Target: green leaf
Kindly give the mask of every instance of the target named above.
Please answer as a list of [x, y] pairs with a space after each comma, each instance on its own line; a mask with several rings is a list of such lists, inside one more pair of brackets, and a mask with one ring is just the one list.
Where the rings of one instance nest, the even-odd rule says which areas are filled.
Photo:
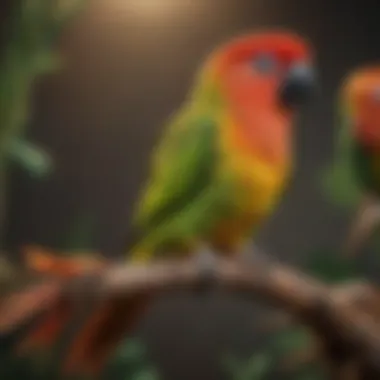
[[139, 340], [133, 339], [126, 339], [116, 352], [107, 365], [101, 376], [101, 379], [108, 380], [159, 380], [159, 376], [157, 371], [151, 364], [146, 361], [145, 354], [145, 350], [143, 345]]
[[157, 371], [153, 368], [151, 367], [147, 367], [138, 372], [134, 375], [131, 376], [133, 377], [127, 376], [126, 375], [125, 380], [157, 380], [159, 379]]
[[267, 354], [263, 353], [261, 354], [256, 354], [249, 360], [245, 369], [245, 375], [244, 379], [249, 380], [259, 380], [263, 379], [270, 369], [272, 364], [272, 358]]
[[37, 74], [45, 74], [52, 73], [58, 71], [63, 68], [63, 63], [61, 57], [56, 53], [52, 53], [48, 51], [47, 52], [43, 52], [36, 56], [34, 62], [35, 69]]
[[349, 279], [360, 275], [357, 265], [354, 260], [350, 260], [339, 256], [334, 250], [319, 250], [311, 253], [307, 255], [306, 270], [311, 274], [324, 281], [331, 283]]
[[278, 333], [272, 337], [272, 340], [270, 344], [277, 352], [284, 353], [294, 350], [298, 350], [303, 348], [310, 344], [310, 335], [306, 329], [301, 327], [297, 327]]
[[270, 353], [264, 352], [259, 352], [254, 354], [247, 360], [240, 360], [232, 356], [226, 357], [224, 361], [224, 367], [228, 372], [231, 376], [233, 380], [262, 380], [269, 372], [272, 366], [273, 361], [272, 357]]
[[132, 340], [127, 340], [125, 344], [121, 347], [118, 354], [118, 358], [122, 359], [123, 360], [140, 360], [145, 354], [145, 350], [143, 345], [140, 341], [134, 340], [130, 339]]
[[39, 178], [45, 177], [52, 172], [53, 168], [53, 164], [51, 159], [49, 155], [43, 150], [31, 143], [25, 140], [16, 139], [8, 147], [8, 153], [9, 159], [13, 160], [16, 163], [29, 173], [31, 176]]

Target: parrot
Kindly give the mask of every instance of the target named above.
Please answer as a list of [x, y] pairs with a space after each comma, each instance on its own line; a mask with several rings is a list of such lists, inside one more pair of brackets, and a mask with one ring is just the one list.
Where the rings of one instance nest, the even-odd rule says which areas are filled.
[[380, 222], [380, 66], [369, 65], [359, 68], [347, 75], [341, 87], [339, 97], [339, 120], [335, 158], [333, 164], [327, 171], [325, 175], [325, 188], [330, 197], [340, 205], [346, 208], [356, 208], [353, 220], [343, 244], [342, 253], [345, 257], [353, 257], [370, 237]]
[[298, 105], [308, 100], [315, 86], [315, 76], [311, 60], [312, 54], [305, 42], [295, 35], [283, 33], [264, 33], [244, 36], [226, 44], [212, 54], [200, 72], [193, 90], [184, 105], [170, 119], [152, 159], [151, 174], [136, 210], [134, 221], [142, 232], [142, 239], [132, 250], [133, 260], [148, 260], [159, 251], [195, 252], [201, 242], [206, 242], [222, 255], [239, 251], [249, 238], [272, 211], [283, 192], [291, 170], [292, 125]]
[[[127, 262], [144, 265], [157, 258], [182, 257], [196, 257], [205, 273], [210, 274], [213, 255], [241, 257], [254, 234], [274, 210], [284, 191], [292, 172], [293, 162], [292, 149], [293, 125], [301, 108], [311, 100], [317, 88], [317, 76], [314, 63], [314, 53], [310, 43], [294, 32], [269, 30], [244, 34], [231, 39], [210, 53], [195, 76], [195, 83], [184, 102], [168, 121], [151, 159], [150, 174], [137, 202], [133, 217], [134, 226], [140, 230], [140, 237], [128, 252]], [[123, 336], [133, 327], [152, 300], [152, 294], [140, 294], [135, 297], [122, 297], [110, 299], [96, 312], [91, 315], [81, 331], [75, 336], [62, 369], [67, 373], [98, 373]], [[18, 346], [32, 352], [38, 345], [51, 345], [68, 316], [64, 305], [60, 304], [39, 323]], [[74, 258], [58, 258], [40, 250], [29, 252], [29, 265], [40, 272], [68, 278], [86, 269]]]

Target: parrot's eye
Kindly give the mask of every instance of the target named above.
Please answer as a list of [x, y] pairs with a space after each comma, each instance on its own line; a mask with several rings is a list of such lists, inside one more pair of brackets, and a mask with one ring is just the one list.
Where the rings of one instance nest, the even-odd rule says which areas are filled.
[[277, 66], [276, 61], [271, 55], [267, 54], [264, 54], [257, 57], [255, 57], [252, 63], [254, 67], [259, 73], [268, 74], [272, 73], [276, 70]]

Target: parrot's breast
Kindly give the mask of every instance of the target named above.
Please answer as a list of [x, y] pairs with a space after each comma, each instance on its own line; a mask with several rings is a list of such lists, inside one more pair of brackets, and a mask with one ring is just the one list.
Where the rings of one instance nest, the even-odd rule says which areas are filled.
[[235, 202], [232, 206], [232, 217], [220, 222], [215, 230], [214, 240], [216, 245], [231, 250], [238, 248], [274, 210], [287, 182], [290, 172], [290, 157], [284, 156], [282, 160], [278, 161], [267, 161], [260, 157], [256, 151], [242, 148], [238, 140], [235, 135], [236, 128], [226, 125], [222, 132], [222, 148], [225, 153], [223, 158], [222, 169], [229, 173], [233, 173], [234, 182], [233, 186], [235, 193]]

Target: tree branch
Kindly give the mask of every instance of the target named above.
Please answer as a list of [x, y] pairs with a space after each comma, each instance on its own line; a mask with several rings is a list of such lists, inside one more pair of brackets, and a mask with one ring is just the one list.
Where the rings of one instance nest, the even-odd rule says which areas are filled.
[[[255, 254], [252, 262], [248, 263], [241, 260], [216, 259], [213, 281], [216, 286], [224, 290], [240, 292], [261, 298], [288, 312], [314, 331], [324, 350], [324, 358], [334, 379], [347, 379], [347, 368], [355, 363], [356, 375], [355, 379], [377, 378], [380, 374], [380, 305], [380, 291], [369, 283], [359, 282], [331, 287], [295, 269], [265, 257]], [[110, 297], [116, 295], [128, 297], [139, 294], [165, 292], [175, 289], [196, 289], [204, 278], [203, 273], [196, 260], [184, 259], [185, 260], [160, 261], [147, 265], [128, 264], [124, 265], [116, 264], [105, 269], [99, 273], [88, 273], [96, 278], [96, 287], [86, 287], [86, 291], [79, 297], [87, 297], [89, 293], [96, 294], [100, 297]], [[85, 276], [78, 276], [65, 284], [64, 289], [66, 296], [78, 298]], [[350, 377], [354, 373], [350, 370]]]
[[[215, 265], [214, 280], [215, 285], [226, 290], [242, 292], [257, 296], [289, 312], [301, 322], [313, 329], [325, 350], [325, 358], [335, 379], [346, 379], [347, 367], [355, 363], [356, 374], [354, 379], [365, 379], [369, 376], [380, 375], [379, 356], [380, 358], [380, 305], [379, 291], [369, 283], [361, 282], [347, 284], [331, 287], [292, 268], [265, 257], [255, 255], [255, 260], [250, 264], [236, 260], [218, 259]], [[146, 266], [129, 265], [110, 268], [101, 276], [102, 290], [105, 294], [135, 294], [139, 292], [158, 291], [167, 291], [174, 288], [194, 289], [202, 279], [200, 268], [195, 261], [183, 261], [159, 262]], [[349, 375], [353, 376], [352, 369]]]

